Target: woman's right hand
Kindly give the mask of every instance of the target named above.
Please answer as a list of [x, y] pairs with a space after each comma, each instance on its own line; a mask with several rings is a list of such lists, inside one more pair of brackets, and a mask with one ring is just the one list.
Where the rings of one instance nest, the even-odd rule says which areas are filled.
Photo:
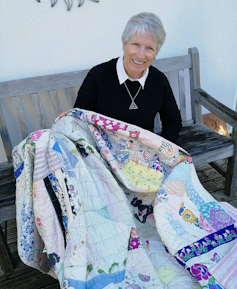
[[62, 112], [59, 116], [59, 118], [61, 118], [67, 115], [67, 113], [66, 112]]

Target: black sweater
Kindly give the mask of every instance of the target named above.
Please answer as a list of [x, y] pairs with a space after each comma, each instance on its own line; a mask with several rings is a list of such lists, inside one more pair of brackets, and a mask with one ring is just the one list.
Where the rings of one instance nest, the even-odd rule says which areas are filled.
[[[162, 124], [162, 131], [161, 135], [165, 138], [173, 142], [176, 142], [178, 138], [179, 132], [182, 126], [180, 112], [178, 108], [169, 83], [165, 75], [155, 68], [151, 66], [149, 68], [149, 73], [145, 83], [144, 89], [141, 89], [135, 100], [135, 102], [139, 109], [129, 110], [131, 100], [124, 84], [120, 85], [117, 74], [116, 67], [117, 59], [113, 59], [109, 61], [96, 66], [91, 69], [88, 74], [79, 90], [77, 99], [74, 107], [80, 108], [96, 112], [132, 124], [136, 125], [153, 132], [154, 126], [154, 118], [159, 111]], [[134, 97], [140, 86], [139, 82], [135, 81], [134, 82], [127, 80], [126, 83], [132, 96]]]

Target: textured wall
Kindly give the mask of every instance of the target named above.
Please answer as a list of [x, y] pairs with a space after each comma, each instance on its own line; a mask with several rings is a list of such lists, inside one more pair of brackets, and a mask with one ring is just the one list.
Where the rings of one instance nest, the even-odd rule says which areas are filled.
[[76, 8], [78, 1], [74, 0], [72, 9], [67, 12], [64, 0], [59, 0], [54, 8], [50, 8], [50, 0], [41, 0], [41, 4], [35, 0], [9, 0], [0, 2], [0, 81], [71, 71], [87, 68], [122, 54], [121, 34], [127, 21], [132, 15], [144, 11], [151, 11], [159, 15], [163, 22], [167, 33], [167, 40], [158, 56], [160, 58], [185, 54], [189, 47], [197, 46], [199, 50], [201, 59], [201, 81], [202, 87], [219, 100], [231, 108], [235, 108], [234, 99], [237, 76], [237, 19], [236, 15], [237, 7], [237, 0], [201, 0], [102, 0], [98, 3], [88, 0], [80, 8]]

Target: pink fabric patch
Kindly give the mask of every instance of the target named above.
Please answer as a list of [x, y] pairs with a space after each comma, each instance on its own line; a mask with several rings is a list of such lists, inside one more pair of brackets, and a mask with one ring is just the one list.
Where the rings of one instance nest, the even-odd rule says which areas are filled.
[[42, 131], [38, 131], [34, 132], [30, 139], [29, 138], [28, 143], [37, 141], [45, 131], [46, 130], [40, 130]]
[[206, 232], [210, 234], [216, 232], [216, 231], [204, 217], [200, 214], [200, 223], [202, 227]]
[[112, 120], [107, 119], [100, 116], [99, 115], [99, 119], [95, 119], [95, 124], [106, 129], [106, 130], [113, 131], [117, 131], [119, 130], [126, 131], [128, 127], [129, 126], [122, 123]]

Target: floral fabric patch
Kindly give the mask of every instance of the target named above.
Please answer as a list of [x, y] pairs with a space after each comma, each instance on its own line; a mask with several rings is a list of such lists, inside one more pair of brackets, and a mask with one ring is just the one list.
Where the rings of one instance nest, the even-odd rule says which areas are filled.
[[202, 288], [215, 289], [225, 289], [225, 288], [221, 286], [209, 272], [207, 267], [203, 264], [195, 264], [191, 267], [190, 272], [198, 281], [199, 281], [202, 286]]
[[132, 228], [130, 235], [130, 237], [128, 246], [128, 250], [132, 250], [140, 248], [143, 248], [143, 245], [138, 235], [138, 233], [136, 229], [134, 228]]
[[227, 214], [224, 210], [212, 209], [210, 211], [210, 223], [214, 229], [219, 230], [228, 226], [236, 222], [235, 221], [228, 213]]
[[199, 256], [206, 253], [223, 244], [224, 244], [228, 243], [237, 238], [237, 230], [235, 225], [231, 225], [227, 227], [209, 235], [184, 248], [180, 249], [175, 255], [175, 258], [179, 261], [181, 261], [181, 263], [184, 267], [187, 261], [194, 257]]
[[126, 131], [128, 127], [129, 126], [124, 124], [124, 123], [116, 121], [117, 120], [112, 120], [105, 118], [101, 116], [99, 116], [98, 120], [96, 117], [94, 123], [99, 126], [104, 128], [109, 131], [115, 131], [115, 132], [119, 130]]
[[24, 168], [24, 163], [21, 156], [20, 155], [17, 151], [17, 149], [15, 149], [12, 154], [13, 161], [14, 175], [16, 179], [20, 176]]

